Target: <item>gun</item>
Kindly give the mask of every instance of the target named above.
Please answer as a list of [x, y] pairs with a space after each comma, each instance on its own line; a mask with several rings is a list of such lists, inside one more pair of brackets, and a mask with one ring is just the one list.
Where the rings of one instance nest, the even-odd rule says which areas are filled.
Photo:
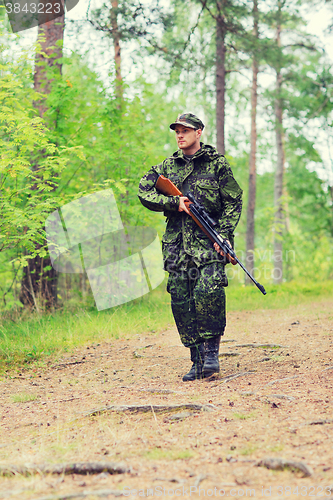
[[[192, 218], [200, 228], [209, 238], [213, 243], [217, 243], [220, 248], [225, 259], [234, 265], [239, 264], [242, 269], [262, 293], [263, 295], [267, 295], [263, 285], [259, 284], [237, 257], [233, 249], [226, 239], [220, 236], [214, 228], [217, 224], [207, 213], [203, 207], [197, 202], [192, 194], [188, 192], [187, 197], [191, 201], [186, 204], [190, 212]], [[178, 188], [168, 179], [162, 175], [160, 175], [157, 180], [156, 185], [157, 190], [166, 195], [171, 196], [184, 196]]]

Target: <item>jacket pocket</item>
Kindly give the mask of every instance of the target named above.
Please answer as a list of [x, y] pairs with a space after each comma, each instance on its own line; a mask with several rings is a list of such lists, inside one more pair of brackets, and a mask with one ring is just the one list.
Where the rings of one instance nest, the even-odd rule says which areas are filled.
[[162, 251], [164, 263], [164, 269], [170, 273], [176, 268], [178, 262], [180, 257], [181, 247], [181, 233], [177, 232], [166, 232], [162, 238]]
[[166, 245], [170, 244], [174, 244], [179, 239], [180, 235], [180, 233], [178, 232], [168, 232], [166, 231], [162, 237], [162, 243], [165, 243]]
[[200, 179], [196, 185], [196, 198], [199, 203], [205, 207], [208, 212], [213, 213], [217, 213], [221, 212], [222, 207], [219, 186], [215, 179]]
[[200, 251], [211, 251], [213, 255], [215, 251], [213, 247], [213, 244], [209, 237], [208, 237], [201, 229], [196, 232], [195, 237], [196, 240], [199, 247]]

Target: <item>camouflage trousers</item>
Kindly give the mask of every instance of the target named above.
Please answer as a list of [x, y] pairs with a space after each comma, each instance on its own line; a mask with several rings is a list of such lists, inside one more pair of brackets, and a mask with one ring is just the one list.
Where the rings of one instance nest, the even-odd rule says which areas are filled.
[[170, 273], [167, 285], [167, 290], [171, 295], [171, 305], [173, 314], [181, 340], [185, 347], [192, 347], [216, 335], [223, 335], [226, 323], [225, 291], [226, 279], [224, 271], [224, 265], [219, 262], [214, 262], [198, 268], [193, 262], [186, 271], [179, 271]]

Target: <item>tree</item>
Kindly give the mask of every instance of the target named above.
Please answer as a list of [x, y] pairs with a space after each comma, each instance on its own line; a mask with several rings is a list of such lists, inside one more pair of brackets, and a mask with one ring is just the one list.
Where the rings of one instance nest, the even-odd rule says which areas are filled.
[[[139, 39], [143, 42], [140, 46], [140, 51], [144, 47], [153, 54], [160, 54], [167, 63], [166, 69], [171, 75], [170, 84], [177, 86], [182, 78], [186, 78], [187, 90], [190, 86], [187, 76], [191, 73], [196, 83], [199, 79], [200, 88], [213, 65], [215, 69], [215, 79], [214, 91], [216, 103], [215, 107], [216, 129], [216, 142], [218, 151], [225, 154], [225, 124], [226, 78], [228, 73], [239, 68], [238, 56], [234, 57], [230, 65], [230, 53], [237, 53], [236, 41], [239, 36], [248, 36], [241, 23], [248, 15], [245, 1], [239, 0], [200, 0], [197, 4], [190, 1], [180, 3], [174, 0], [171, 13], [165, 13], [158, 2], [152, 4], [144, 7], [135, 0], [128, 0], [117, 6], [117, 22], [115, 31], [103, 18], [105, 6], [95, 12], [94, 17], [91, 21], [97, 29], [107, 32], [112, 36], [117, 32], [122, 40]], [[205, 38], [199, 33], [202, 28], [205, 32]], [[207, 55], [207, 45], [212, 54]], [[192, 14], [191, 19], [188, 15], [189, 10]], [[212, 28], [215, 34], [212, 38]]]
[[[273, 3], [273, 7], [266, 15], [266, 21], [268, 26], [275, 31], [275, 38], [271, 41], [271, 45], [266, 54], [266, 62], [275, 72], [275, 89], [271, 96], [274, 113], [274, 129], [276, 145], [277, 159], [275, 172], [274, 193], [274, 252], [273, 256], [274, 268], [274, 283], [281, 283], [283, 279], [283, 241], [284, 235], [288, 228], [286, 213], [287, 209], [287, 192], [284, 180], [286, 155], [285, 154], [285, 137], [284, 123], [286, 119], [291, 121], [298, 116], [293, 116], [293, 108], [291, 104], [296, 95], [304, 114], [306, 114], [305, 102], [299, 99], [299, 79], [297, 75], [307, 63], [308, 52], [316, 52], [316, 48], [310, 36], [303, 29], [303, 21], [298, 10], [299, 0], [288, 2], [284, 0], [277, 0]], [[305, 83], [309, 83], [308, 76]], [[282, 39], [284, 34], [284, 44]]]
[[[34, 85], [34, 90], [40, 94], [39, 100], [34, 102], [40, 118], [46, 118], [46, 114], [48, 108], [46, 100], [47, 96], [51, 93], [52, 84], [58, 81], [62, 71], [63, 40], [64, 32], [64, 15], [38, 26], [37, 47], [35, 58]], [[52, 116], [53, 122], [53, 128], [56, 128], [56, 116]]]
[[[233, 38], [246, 34], [241, 22], [248, 14], [247, 10], [244, 3], [233, 0], [216, 0], [211, 3], [206, 0], [200, 0], [203, 6], [209, 13], [211, 17], [215, 22], [215, 37], [216, 49], [215, 72], [216, 100], [216, 145], [217, 149], [220, 153], [225, 154], [225, 128], [226, 76], [228, 72], [226, 65], [226, 56], [228, 48], [233, 47]], [[230, 40], [227, 39], [229, 34]]]
[[[65, 166], [68, 158], [66, 149], [58, 150], [48, 137], [42, 119], [35, 116], [31, 100], [38, 96], [29, 89], [27, 90], [18, 76], [18, 68], [12, 68], [8, 65], [1, 65], [0, 69], [3, 73], [0, 79], [0, 190], [0, 252], [7, 255], [7, 261], [12, 263], [15, 276], [20, 272], [22, 268], [32, 270], [31, 262], [43, 262], [45, 270], [47, 260], [46, 258], [44, 222], [47, 215], [55, 209], [59, 202], [52, 194], [56, 185], [58, 176]], [[33, 306], [38, 310], [38, 297], [40, 289], [33, 286], [36, 281], [41, 288], [41, 281], [35, 279], [34, 273], [28, 273], [23, 282], [28, 289], [27, 293], [31, 296]], [[34, 168], [34, 161], [36, 149], [44, 152], [43, 158], [39, 158], [38, 171]], [[4, 290], [4, 298], [8, 290]]]
[[[250, 141], [251, 147], [250, 151], [249, 168], [248, 196], [247, 217], [246, 242], [246, 259], [249, 272], [253, 275], [254, 271], [255, 230], [255, 221], [256, 185], [256, 157], [257, 135], [256, 119], [258, 91], [257, 92], [258, 83], [257, 83], [259, 71], [257, 49], [257, 44], [255, 44], [252, 56], [252, 77], [251, 100], [251, 136]], [[259, 36], [258, 29], [258, 4], [257, 0], [253, 0], [253, 35], [256, 42]], [[247, 284], [253, 283], [246, 275], [245, 279]]]
[[[274, 191], [275, 220], [274, 247], [274, 255], [273, 259], [275, 264], [274, 273], [274, 283], [281, 283], [283, 279], [283, 257], [282, 253], [283, 213], [283, 180], [285, 164], [285, 157], [283, 141], [283, 111], [282, 88], [281, 57], [278, 57], [276, 68], [276, 93], [274, 106], [276, 123], [275, 124], [277, 159], [275, 178]], [[281, 47], [281, 37], [282, 21], [281, 17], [282, 1], [278, 0], [278, 6], [276, 18], [276, 39], [277, 49], [280, 55]]]
[[[64, 15], [38, 26], [38, 41], [35, 59], [34, 86], [35, 91], [40, 94], [40, 98], [35, 101], [35, 106], [40, 118], [45, 119], [46, 123], [53, 129], [57, 128], [58, 113], [48, 114], [47, 97], [51, 92], [52, 86], [58, 82], [62, 71], [62, 50], [64, 27]], [[57, 299], [57, 274], [51, 265], [50, 257], [44, 255], [42, 256], [37, 254], [34, 258], [29, 259], [23, 270], [23, 275], [21, 285], [20, 301], [27, 307], [37, 307], [37, 303], [36, 296], [41, 301], [42, 307], [50, 308], [56, 305]], [[32, 167], [36, 177], [38, 178], [40, 169], [40, 165], [47, 152], [40, 150], [35, 157]], [[36, 243], [39, 248], [43, 247], [44, 243]]]
[[115, 95], [118, 100], [118, 106], [120, 105], [123, 95], [123, 82], [121, 66], [122, 59], [121, 52], [121, 44], [130, 41], [136, 41], [145, 39], [146, 43], [151, 44], [158, 50], [157, 44], [155, 38], [156, 32], [162, 29], [170, 23], [171, 16], [165, 12], [165, 7], [161, 6], [158, 0], [152, 0], [144, 4], [137, 0], [111, 0], [111, 9], [109, 4], [104, 4], [99, 8], [94, 10], [87, 19], [95, 29], [104, 33], [111, 38], [113, 45], [113, 53], [115, 77]]
[[120, 39], [120, 35], [118, 23], [118, 0], [112, 0], [111, 3], [110, 17], [114, 50], [114, 56], [116, 79], [115, 78], [116, 85], [115, 94], [119, 101], [121, 101], [123, 94], [123, 90], [121, 70], [121, 56]]

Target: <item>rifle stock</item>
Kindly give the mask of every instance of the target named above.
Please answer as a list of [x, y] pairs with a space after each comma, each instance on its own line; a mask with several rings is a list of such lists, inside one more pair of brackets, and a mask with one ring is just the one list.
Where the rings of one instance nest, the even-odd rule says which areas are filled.
[[170, 179], [168, 179], [162, 175], [160, 175], [157, 180], [156, 184], [156, 188], [162, 193], [166, 195], [173, 196], [183, 196], [183, 195], [180, 190], [176, 187]]

